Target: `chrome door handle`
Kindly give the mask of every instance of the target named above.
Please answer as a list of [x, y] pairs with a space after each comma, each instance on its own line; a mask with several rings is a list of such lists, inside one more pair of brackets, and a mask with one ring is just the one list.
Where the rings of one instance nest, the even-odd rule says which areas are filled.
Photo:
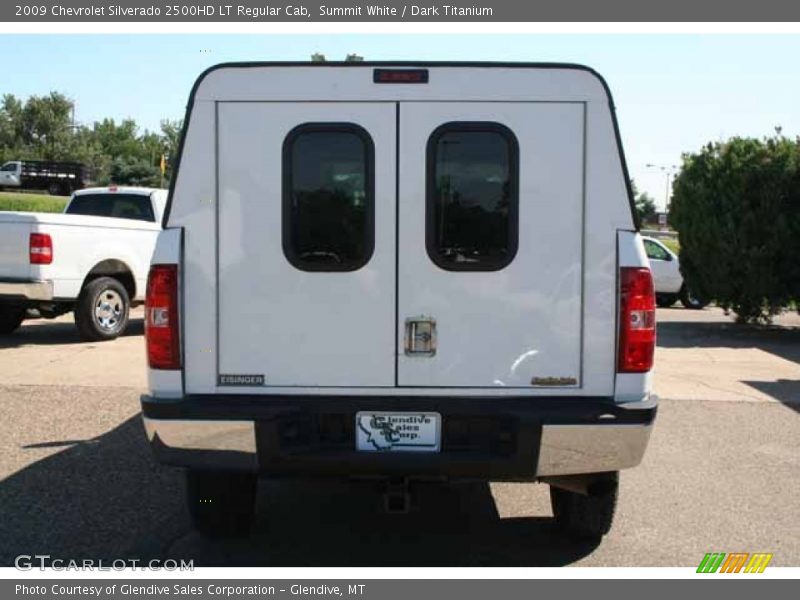
[[425, 316], [407, 318], [405, 322], [405, 331], [404, 346], [406, 355], [410, 356], [433, 357], [436, 353], [436, 322], [434, 318]]

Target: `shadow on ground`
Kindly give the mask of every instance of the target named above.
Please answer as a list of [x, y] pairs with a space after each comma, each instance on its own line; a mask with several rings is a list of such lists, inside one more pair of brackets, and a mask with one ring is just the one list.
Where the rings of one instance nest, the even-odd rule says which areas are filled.
[[102, 436], [86, 440], [39, 440], [26, 446], [23, 451], [35, 454], [49, 449], [57, 452], [34, 462], [0, 482], [0, 566], [13, 566], [15, 556], [43, 554], [62, 559], [158, 558], [166, 545], [185, 527], [180, 499], [183, 485], [175, 473], [157, 468], [145, 443], [141, 419], [136, 415]]
[[[37, 320], [23, 322], [22, 326], [10, 335], [0, 335], [0, 348], [13, 348], [32, 345], [61, 345], [83, 343], [78, 334], [77, 329], [73, 321], [64, 322], [56, 321]], [[144, 323], [143, 318], [132, 318], [122, 337], [142, 336], [144, 332]], [[92, 344], [101, 342], [87, 342]]]
[[761, 392], [770, 396], [781, 402], [786, 406], [800, 413], [800, 380], [795, 380], [779, 379], [773, 382], [759, 381], [742, 381], [746, 384]]
[[269, 565], [274, 566], [559, 566], [569, 564], [591, 553], [597, 544], [571, 540], [556, 528], [550, 516], [500, 519], [487, 484], [427, 484], [418, 490], [417, 507], [406, 515], [390, 515], [383, 512], [379, 485], [365, 482], [279, 482], [263, 482], [260, 489], [259, 518], [254, 531], [248, 539], [213, 544], [193, 532], [172, 545], [171, 554], [176, 558], [194, 558], [197, 565], [233, 564], [247, 566]]
[[571, 541], [557, 531], [549, 515], [504, 519], [499, 518], [488, 484], [421, 485], [417, 499], [418, 507], [408, 515], [388, 515], [382, 511], [382, 497], [377, 483], [325, 481], [263, 481], [260, 489], [258, 518], [253, 533], [246, 539], [213, 543], [190, 530], [183, 503], [184, 491], [181, 471], [154, 465], [138, 415], [105, 434], [89, 440], [40, 440], [26, 446], [25, 451], [61, 450], [30, 465], [0, 482], [0, 566], [12, 566], [18, 554], [44, 554], [63, 559], [131, 559], [176, 558], [193, 559], [196, 566], [253, 565], [311, 566], [446, 565], [551, 566], [569, 564], [591, 553], [596, 545]]
[[657, 346], [668, 348], [691, 348], [695, 347], [706, 348], [722, 347], [731, 348], [757, 348], [794, 362], [800, 363], [800, 327], [742, 325], [729, 322], [660, 321], [657, 325]]
[[[742, 325], [730, 322], [662, 321], [658, 323], [657, 340], [658, 346], [666, 348], [756, 348], [792, 362], [800, 364], [800, 327]], [[774, 382], [744, 381], [744, 383], [778, 400], [796, 411], [800, 411], [800, 380], [781, 379]]]

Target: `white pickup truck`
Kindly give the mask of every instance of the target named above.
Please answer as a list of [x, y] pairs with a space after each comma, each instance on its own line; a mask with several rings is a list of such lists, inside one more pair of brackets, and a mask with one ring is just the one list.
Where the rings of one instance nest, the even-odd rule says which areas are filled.
[[150, 271], [145, 314], [149, 388], [141, 403], [147, 436], [160, 462], [187, 468], [188, 506], [197, 529], [210, 534], [246, 530], [254, 513], [257, 476], [332, 476], [385, 479], [387, 509], [407, 511], [412, 481], [419, 479], [471, 479], [544, 482], [550, 486], [555, 520], [572, 534], [596, 538], [609, 531], [616, 504], [619, 471], [637, 465], [644, 455], [658, 405], [650, 391], [655, 341], [655, 297], [651, 273], [637, 224], [611, 96], [601, 76], [579, 65], [464, 63], [239, 63], [214, 67], [199, 77], [190, 97], [176, 173]]
[[679, 299], [685, 308], [699, 310], [708, 305], [709, 301], [691, 292], [685, 283], [680, 268], [679, 257], [660, 241], [654, 238], [644, 236], [643, 240], [645, 251], [649, 261], [653, 276], [656, 295], [656, 302], [659, 307], [667, 308], [673, 305]]
[[161, 226], [161, 221], [166, 201], [166, 190], [148, 188], [111, 186], [104, 188], [91, 188], [75, 192], [62, 214], [0, 212], [0, 335], [13, 333], [32, 310], [43, 317], [52, 318], [73, 310], [81, 339], [92, 340], [112, 339], [123, 333], [127, 325], [130, 306], [143, 302], [148, 267]]

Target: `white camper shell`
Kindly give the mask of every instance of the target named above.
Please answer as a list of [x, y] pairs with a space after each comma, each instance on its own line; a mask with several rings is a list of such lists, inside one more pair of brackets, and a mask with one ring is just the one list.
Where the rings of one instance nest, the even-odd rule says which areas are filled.
[[[189, 467], [190, 508], [198, 526], [209, 531], [220, 524], [221, 512], [251, 513], [254, 474], [380, 476], [402, 481], [417, 477], [543, 480], [552, 485], [556, 518], [578, 533], [602, 535], [610, 524], [618, 471], [641, 462], [657, 407], [649, 383], [655, 334], [652, 283], [632, 207], [631, 191], [610, 94], [602, 78], [586, 66], [546, 64], [384, 63], [251, 63], [220, 65], [202, 74], [191, 92], [178, 164], [151, 269], [147, 316], [150, 391], [142, 400], [145, 425], [156, 454], [165, 463]], [[215, 495], [215, 503], [197, 501], [197, 495]]]

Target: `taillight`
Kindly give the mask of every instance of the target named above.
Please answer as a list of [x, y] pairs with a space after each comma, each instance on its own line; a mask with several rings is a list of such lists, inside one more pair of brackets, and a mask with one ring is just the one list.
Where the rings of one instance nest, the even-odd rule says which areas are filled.
[[51, 236], [49, 234], [35, 233], [31, 233], [29, 239], [29, 260], [30, 264], [51, 264], [53, 259], [53, 249]]
[[180, 352], [178, 298], [178, 275], [177, 264], [158, 264], [151, 266], [148, 277], [145, 304], [145, 329], [147, 353], [149, 366], [154, 369], [180, 369]]
[[621, 267], [620, 272], [620, 316], [618, 372], [629, 373], [647, 372], [652, 369], [656, 337], [655, 308], [655, 296], [651, 272], [648, 268], [630, 267]]

